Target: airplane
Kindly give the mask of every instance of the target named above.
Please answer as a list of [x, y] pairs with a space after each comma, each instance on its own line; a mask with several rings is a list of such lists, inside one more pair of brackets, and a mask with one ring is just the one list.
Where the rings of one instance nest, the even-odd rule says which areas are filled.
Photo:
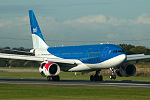
[[29, 10], [29, 16], [31, 29], [33, 45], [33, 49], [30, 51], [35, 54], [34, 56], [28, 55], [24, 55], [10, 54], [0, 53], [0, 58], [10, 59], [28, 61], [40, 62], [41, 64], [39, 68], [39, 71], [42, 76], [47, 77], [48, 82], [49, 81], [59, 81], [60, 79], [59, 74], [61, 71], [68, 72], [80, 72], [85, 73], [93, 71], [97, 71], [96, 72], [95, 74], [90, 76], [90, 81], [103, 81], [103, 76], [99, 75], [101, 70], [104, 69], [110, 69], [112, 72], [111, 76], [110, 74], [110, 79], [116, 79], [115, 71], [118, 76], [122, 77], [126, 77], [133, 76], [136, 72], [136, 67], [132, 64], [127, 62], [130, 61], [134, 60], [136, 61], [150, 58], [150, 55], [139, 54], [131, 55], [126, 55], [124, 49], [117, 45], [113, 44], [101, 44], [89, 45], [69, 46], [53, 47], [49, 47], [46, 43], [44, 39], [41, 31], [35, 16], [33, 10]]

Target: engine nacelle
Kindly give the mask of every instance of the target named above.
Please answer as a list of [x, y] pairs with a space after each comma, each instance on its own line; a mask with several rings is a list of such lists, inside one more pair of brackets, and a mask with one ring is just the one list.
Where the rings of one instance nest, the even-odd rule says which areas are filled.
[[136, 72], [136, 68], [133, 64], [129, 63], [124, 63], [123, 65], [116, 69], [116, 72], [118, 76], [123, 77], [133, 76]]
[[41, 75], [45, 77], [48, 76], [55, 76], [59, 74], [60, 72], [60, 68], [58, 64], [54, 63], [43, 63], [45, 62], [41, 63], [41, 66], [39, 67], [39, 71]]

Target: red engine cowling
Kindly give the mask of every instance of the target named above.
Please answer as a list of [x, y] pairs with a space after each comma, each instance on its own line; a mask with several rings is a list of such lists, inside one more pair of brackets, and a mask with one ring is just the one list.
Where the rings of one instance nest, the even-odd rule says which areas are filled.
[[122, 66], [116, 69], [116, 72], [118, 76], [123, 77], [133, 76], [136, 72], [136, 68], [133, 64], [129, 63], [124, 63]]
[[43, 63], [45, 62], [41, 63], [41, 66], [39, 67], [39, 71], [41, 74], [41, 75], [46, 77], [47, 76], [55, 76], [59, 74], [60, 72], [60, 68], [58, 64], [54, 63]]

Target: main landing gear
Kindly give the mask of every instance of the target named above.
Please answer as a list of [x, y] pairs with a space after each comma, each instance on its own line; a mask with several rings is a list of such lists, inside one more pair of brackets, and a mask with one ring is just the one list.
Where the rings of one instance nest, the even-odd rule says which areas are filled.
[[110, 79], [116, 79], [116, 75], [114, 73], [114, 69], [112, 68], [110, 68], [110, 71], [112, 71], [112, 75], [110, 75]]
[[103, 79], [102, 75], [99, 75], [99, 74], [101, 70], [96, 70], [96, 71], [95, 75], [91, 75], [90, 77], [90, 81], [103, 81]]
[[50, 81], [59, 81], [60, 79], [61, 78], [57, 75], [58, 76], [47, 76], [47, 80]]

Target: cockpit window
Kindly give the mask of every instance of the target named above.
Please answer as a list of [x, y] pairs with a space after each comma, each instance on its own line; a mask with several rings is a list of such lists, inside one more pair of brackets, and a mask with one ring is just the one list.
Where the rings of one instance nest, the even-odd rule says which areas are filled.
[[117, 53], [117, 50], [114, 50], [113, 53]]
[[114, 50], [113, 53], [124, 53], [124, 50]]
[[122, 53], [122, 51], [120, 50], [118, 50], [118, 53]]

